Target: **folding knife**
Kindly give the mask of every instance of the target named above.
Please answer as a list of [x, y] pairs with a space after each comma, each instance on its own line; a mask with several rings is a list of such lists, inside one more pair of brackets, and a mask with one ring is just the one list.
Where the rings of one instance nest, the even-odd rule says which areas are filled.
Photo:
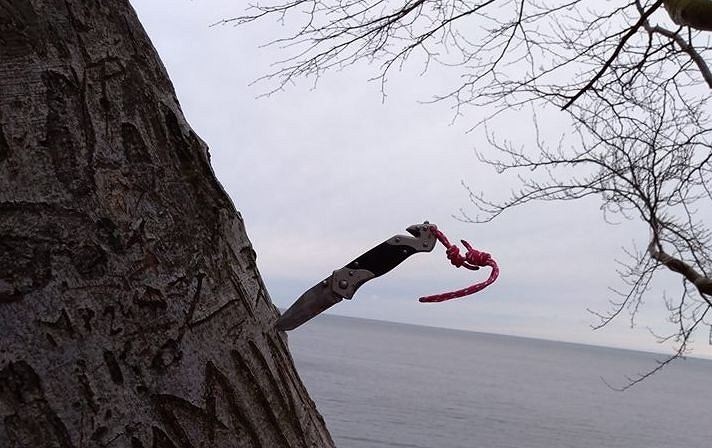
[[426, 221], [422, 224], [409, 226], [406, 230], [411, 235], [396, 235], [369, 250], [340, 269], [334, 271], [331, 275], [302, 294], [289, 309], [285, 311], [277, 321], [275, 326], [278, 330], [287, 331], [296, 328], [327, 309], [345, 299], [351, 299], [359, 287], [369, 280], [380, 276], [390, 271], [410, 256], [419, 252], [431, 252], [438, 240], [433, 232], [434, 226]]

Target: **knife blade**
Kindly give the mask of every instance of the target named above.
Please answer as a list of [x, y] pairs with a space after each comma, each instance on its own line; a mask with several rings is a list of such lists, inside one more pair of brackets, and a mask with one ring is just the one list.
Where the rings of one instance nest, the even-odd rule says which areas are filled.
[[351, 299], [359, 287], [368, 281], [387, 273], [415, 253], [432, 251], [437, 240], [432, 230], [436, 227], [427, 222], [410, 226], [405, 230], [411, 235], [396, 235], [372, 248], [341, 268], [333, 271], [331, 275], [302, 294], [278, 319], [274, 327], [281, 331], [288, 331], [296, 328], [327, 309], [345, 299]]

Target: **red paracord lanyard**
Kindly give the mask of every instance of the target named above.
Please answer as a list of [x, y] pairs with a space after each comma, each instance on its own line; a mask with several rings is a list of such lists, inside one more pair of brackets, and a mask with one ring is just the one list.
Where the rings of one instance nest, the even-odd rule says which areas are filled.
[[478, 270], [479, 267], [490, 266], [492, 270], [488, 279], [483, 282], [455, 291], [423, 297], [418, 300], [424, 303], [440, 302], [462, 297], [475, 293], [485, 288], [494, 282], [497, 278], [499, 274], [499, 269], [495, 260], [491, 257], [489, 253], [479, 251], [473, 248], [467, 241], [460, 240], [467, 250], [466, 256], [461, 255], [458, 247], [451, 244], [445, 235], [433, 225], [430, 229], [436, 237], [446, 247], [446, 254], [452, 265], [456, 267], [464, 267], [471, 270]]

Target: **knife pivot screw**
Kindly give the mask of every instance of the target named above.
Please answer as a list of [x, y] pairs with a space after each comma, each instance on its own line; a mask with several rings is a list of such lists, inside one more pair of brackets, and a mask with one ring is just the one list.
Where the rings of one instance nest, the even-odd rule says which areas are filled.
[[393, 240], [397, 243], [400, 243], [401, 239], [398, 237], [397, 237]]
[[346, 289], [348, 286], [348, 282], [345, 280], [341, 280], [340, 282], [339, 280], [338, 286], [342, 289]]

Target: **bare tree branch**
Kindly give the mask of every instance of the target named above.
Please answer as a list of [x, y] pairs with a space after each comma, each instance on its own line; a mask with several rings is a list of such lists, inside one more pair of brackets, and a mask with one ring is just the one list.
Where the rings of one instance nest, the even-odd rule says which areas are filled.
[[[664, 252], [662, 249], [657, 237], [653, 237], [648, 247], [648, 251], [651, 257], [665, 266], [672, 271], [680, 274], [694, 285], [702, 296], [712, 296], [712, 278], [707, 277], [699, 273], [689, 264]], [[708, 302], [710, 301], [705, 297]]]
[[[597, 196], [606, 219], [634, 219], [646, 224], [653, 238], [641, 235], [644, 249], [627, 250], [628, 259], [618, 267], [623, 286], [612, 290], [611, 310], [596, 313], [599, 328], [628, 312], [632, 324], [650, 291], [653, 278], [663, 269], [677, 273], [683, 281], [683, 295], [671, 299], [662, 294], [676, 332], [658, 341], [677, 344], [671, 359], [660, 363], [650, 375], [691, 349], [692, 334], [700, 327], [711, 327], [704, 317], [712, 306], [712, 237], [709, 220], [712, 209], [712, 72], [708, 63], [712, 49], [711, 34], [702, 31], [712, 29], [712, 0], [630, 0], [623, 2], [587, 2], [576, 0], [277, 0], [273, 5], [253, 5], [250, 14], [221, 22], [243, 23], [274, 18], [283, 23], [296, 23], [293, 34], [273, 39], [268, 45], [279, 46], [288, 54], [260, 81], [271, 85], [270, 94], [301, 77], [317, 81], [325, 72], [363, 62], [375, 65], [382, 92], [393, 69], [415, 62], [430, 70], [454, 71], [460, 81], [433, 94], [432, 102], [450, 102], [455, 119], [472, 109], [479, 117], [472, 128], [482, 127], [490, 145], [477, 151], [478, 160], [505, 175], [513, 174], [519, 186], [505, 200], [465, 186], [477, 214], [462, 210], [463, 221], [488, 222], [511, 209], [535, 201], [567, 201]], [[490, 123], [503, 122], [525, 106], [560, 113], [553, 120], [568, 120], [569, 133], [550, 143], [542, 135], [535, 115], [536, 140], [523, 143], [503, 139], [491, 132]]]
[[593, 78], [569, 100], [564, 105], [562, 109], [566, 109], [570, 106], [582, 95], [588, 90], [592, 88], [595, 84], [611, 66], [617, 58], [630, 38], [636, 34], [641, 26], [646, 23], [648, 19], [662, 4], [664, 0], [657, 0], [648, 10], [643, 12], [643, 13], [636, 23], [632, 26], [630, 28], [621, 39], [610, 57], [605, 62]]

